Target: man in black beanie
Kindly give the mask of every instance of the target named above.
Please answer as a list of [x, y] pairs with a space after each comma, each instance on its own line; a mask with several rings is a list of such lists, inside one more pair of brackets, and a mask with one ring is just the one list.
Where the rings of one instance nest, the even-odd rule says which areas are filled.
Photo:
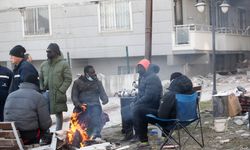
[[48, 60], [45, 61], [41, 64], [39, 77], [40, 81], [40, 89], [44, 91], [48, 91], [45, 94], [47, 93], [50, 105], [50, 113], [56, 115], [56, 130], [61, 130], [63, 125], [63, 111], [67, 111], [67, 99], [66, 92], [70, 85], [72, 81], [72, 76], [70, 67], [67, 61], [65, 61], [58, 45], [58, 44], [54, 43], [50, 43], [46, 51]]
[[[24, 76], [30, 75], [34, 75], [38, 78], [39, 76], [37, 71], [34, 66], [30, 63], [24, 60], [24, 58], [26, 50], [23, 46], [19, 45], [17, 45], [11, 49], [9, 53], [10, 57], [11, 55], [10, 59], [11, 63], [15, 65], [13, 71], [13, 77], [12, 82], [9, 89], [9, 93], [10, 93], [19, 89], [19, 85], [24, 81]], [[35, 83], [38, 85], [39, 85], [39, 82]]]

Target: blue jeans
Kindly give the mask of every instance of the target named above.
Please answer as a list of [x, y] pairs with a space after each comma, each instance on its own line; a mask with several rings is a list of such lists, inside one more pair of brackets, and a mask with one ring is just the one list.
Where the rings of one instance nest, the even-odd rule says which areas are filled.
[[[90, 138], [91, 137], [95, 138], [97, 137], [101, 137], [101, 131], [103, 126], [103, 122], [101, 117], [102, 111], [102, 107], [99, 105], [94, 105], [92, 106], [88, 105], [87, 108], [86, 112], [80, 113], [79, 118], [80, 119], [78, 119], [80, 123], [84, 123], [85, 124], [87, 128], [87, 132]], [[75, 108], [74, 111], [78, 111], [79, 113], [79, 108]]]
[[42, 93], [42, 94], [46, 101], [48, 105], [48, 109], [50, 113], [50, 103], [49, 94], [49, 90], [46, 90], [46, 91]]

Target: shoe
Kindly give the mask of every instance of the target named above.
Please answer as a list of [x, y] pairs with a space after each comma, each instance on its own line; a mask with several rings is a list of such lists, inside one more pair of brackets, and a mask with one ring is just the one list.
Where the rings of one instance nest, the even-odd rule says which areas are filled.
[[135, 143], [140, 141], [138, 136], [136, 134], [130, 141], [130, 143]]
[[149, 143], [150, 142], [140, 142], [137, 146], [137, 148], [145, 148], [150, 146]]
[[124, 141], [128, 141], [132, 139], [133, 139], [134, 135], [133, 136], [133, 131], [131, 132], [125, 133], [125, 137], [121, 140]]

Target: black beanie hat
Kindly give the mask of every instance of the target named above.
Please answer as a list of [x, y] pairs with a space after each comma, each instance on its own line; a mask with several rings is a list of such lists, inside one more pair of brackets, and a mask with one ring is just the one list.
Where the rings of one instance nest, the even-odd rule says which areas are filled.
[[9, 53], [9, 55], [16, 56], [17, 57], [24, 58], [24, 54], [26, 51], [26, 50], [23, 46], [19, 45], [17, 45], [11, 49]]
[[181, 74], [183, 73], [177, 72], [175, 72], [171, 74], [170, 81], [171, 81], [183, 75]]
[[24, 82], [26, 82], [36, 84], [38, 83], [38, 79], [37, 76], [36, 76], [32, 74], [29, 74], [24, 77]]
[[50, 50], [56, 52], [56, 54], [61, 55], [59, 46], [57, 45], [59, 44], [54, 43], [50, 43], [47, 49], [48, 52]]

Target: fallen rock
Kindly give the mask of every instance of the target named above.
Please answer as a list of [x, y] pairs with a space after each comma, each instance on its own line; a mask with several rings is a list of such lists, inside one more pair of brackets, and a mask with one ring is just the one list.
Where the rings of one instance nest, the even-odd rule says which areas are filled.
[[219, 141], [221, 145], [222, 144], [227, 143], [231, 140], [229, 139], [224, 139], [226, 140], [221, 140]]

